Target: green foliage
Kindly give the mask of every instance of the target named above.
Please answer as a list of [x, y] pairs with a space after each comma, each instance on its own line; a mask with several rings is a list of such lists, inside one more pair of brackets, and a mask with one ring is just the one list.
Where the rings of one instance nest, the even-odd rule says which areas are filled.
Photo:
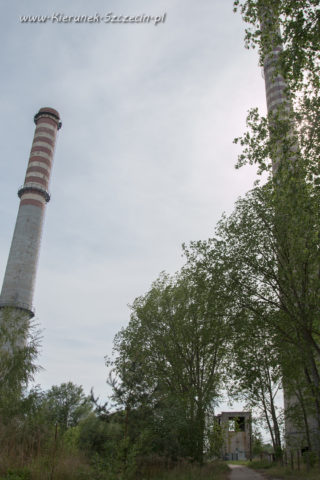
[[[293, 0], [246, 0], [234, 2], [235, 9], [240, 9], [244, 19], [250, 26], [246, 33], [246, 46], [259, 46], [261, 64], [271, 63], [275, 74], [285, 81], [285, 101], [282, 108], [269, 112], [268, 118], [261, 117], [256, 108], [250, 111], [247, 120], [248, 132], [234, 141], [243, 147], [243, 153], [239, 156], [238, 167], [248, 163], [257, 165], [259, 174], [269, 171], [268, 186], [251, 196], [252, 203], [249, 208], [249, 199], [236, 207], [237, 215], [223, 223], [222, 233], [230, 251], [229, 260], [239, 262], [236, 281], [244, 284], [237, 292], [244, 298], [242, 309], [249, 310], [251, 316], [262, 319], [271, 335], [272, 352], [281, 368], [284, 376], [287, 397], [296, 399], [286, 410], [287, 417], [292, 419], [299, 430], [305, 430], [305, 442], [311, 449], [320, 439], [311, 439], [307, 418], [315, 419], [320, 430], [320, 399], [319, 286], [319, 245], [320, 231], [319, 162], [320, 144], [319, 111], [320, 100], [319, 89], [320, 58], [319, 53], [320, 27], [319, 2], [315, 0], [307, 1]], [[284, 50], [277, 56], [273, 49], [282, 46]], [[249, 246], [249, 252], [245, 259], [242, 249]]]
[[263, 453], [264, 449], [263, 441], [262, 440], [262, 436], [260, 432], [254, 431], [256, 432], [252, 432], [252, 456], [254, 457], [259, 455]]
[[86, 417], [92, 409], [92, 405], [89, 397], [84, 394], [82, 386], [78, 386], [70, 382], [66, 383], [63, 383], [59, 386], [52, 386], [50, 390], [46, 393], [45, 406], [49, 420], [53, 424], [58, 423], [60, 427], [64, 430], [70, 427], [76, 426], [82, 418]]
[[[141, 409], [149, 415], [152, 430], [157, 432], [157, 437], [164, 440], [163, 447], [166, 452], [174, 456], [190, 456], [202, 462], [205, 426], [205, 415], [217, 393], [221, 382], [221, 371], [229, 331], [221, 300], [217, 293], [220, 287], [219, 276], [219, 269], [210, 272], [200, 269], [189, 260], [181, 273], [173, 277], [162, 274], [146, 295], [137, 298], [131, 308], [132, 312], [129, 326], [116, 336], [114, 348], [118, 355], [114, 362], [114, 373], [118, 376], [113, 381], [114, 399], [125, 407], [127, 412]], [[191, 259], [192, 253], [185, 248], [186, 255]]]
[[[275, 32], [280, 28], [283, 43], [285, 48], [280, 58], [282, 69], [289, 84], [291, 92], [300, 89], [305, 81], [311, 82], [314, 88], [319, 87], [319, 51], [318, 46], [320, 42], [320, 25], [319, 0], [236, 0], [234, 4], [235, 10], [239, 9], [245, 22], [251, 25], [246, 30], [245, 43], [247, 48], [258, 46], [260, 51], [261, 64], [266, 54], [271, 51]], [[263, 12], [267, 12], [274, 20], [265, 24], [265, 30], [262, 35], [260, 23]]]
[[273, 467], [273, 463], [270, 461], [266, 459], [262, 460], [252, 460], [254, 461], [247, 463], [248, 467], [259, 470], [260, 469], [269, 469]]
[[[237, 203], [235, 212], [227, 219], [223, 219], [217, 230], [224, 243], [225, 266], [229, 269], [230, 287], [234, 293], [235, 325], [235, 359], [239, 388], [250, 388], [253, 398], [259, 399], [257, 386], [262, 394], [265, 388], [270, 402], [280, 379], [279, 364], [288, 379], [297, 379], [304, 377], [295, 375], [298, 367], [302, 373], [309, 371], [313, 381], [306, 377], [301, 386], [304, 399], [319, 397], [313, 386], [319, 383], [318, 359], [319, 353], [318, 334], [319, 328], [317, 312], [319, 301], [319, 285], [314, 267], [319, 264], [319, 224], [317, 218], [316, 203], [301, 192], [301, 199], [297, 198], [290, 203], [290, 192], [283, 191], [284, 198], [275, 193], [270, 183], [265, 186], [254, 190], [248, 196]], [[305, 198], [299, 213], [294, 206]], [[251, 358], [250, 369], [246, 368], [246, 362]], [[250, 343], [246, 343], [247, 338], [251, 339]], [[287, 203], [282, 205], [286, 197]], [[303, 217], [299, 218], [302, 210]], [[244, 377], [240, 375], [242, 370]]]
[[304, 464], [308, 466], [309, 467], [315, 467], [317, 462], [317, 454], [316, 452], [308, 451], [306, 452], [304, 452], [302, 456]]
[[225, 442], [225, 436], [226, 432], [225, 431], [225, 427], [217, 422], [218, 421], [214, 421], [213, 426], [210, 430], [208, 437], [209, 443], [209, 453], [208, 451], [209, 456], [213, 456], [215, 458], [222, 458], [223, 446], [224, 448]]
[[119, 423], [111, 420], [107, 422], [102, 420], [93, 414], [90, 414], [87, 418], [81, 421], [79, 425], [79, 431], [78, 444], [80, 449], [91, 455], [97, 454], [103, 456], [114, 456], [117, 449], [117, 445], [123, 436], [123, 431]]
[[304, 464], [300, 465], [300, 470], [296, 464], [293, 469], [289, 466], [284, 466], [279, 463], [269, 462], [266, 460], [258, 461], [260, 460], [255, 460], [252, 462], [248, 462], [247, 466], [256, 470], [260, 470], [262, 474], [270, 478], [284, 479], [293, 480], [293, 479], [300, 480], [318, 480], [319, 476], [319, 470], [317, 467], [313, 469], [307, 468]]
[[39, 368], [35, 363], [38, 352], [39, 344], [39, 334], [35, 325], [31, 322], [26, 314], [15, 309], [7, 307], [0, 310], [0, 410], [3, 423], [7, 421], [19, 411], [21, 398], [26, 387], [29, 381], [33, 379], [35, 373]]
[[31, 471], [27, 468], [20, 468], [16, 469], [9, 469], [4, 477], [0, 477], [0, 480], [31, 480]]
[[77, 451], [79, 443], [80, 435], [80, 427], [78, 424], [77, 426], [71, 427], [64, 433], [63, 438], [64, 444], [64, 448], [69, 451]]
[[29, 319], [25, 313], [13, 308], [5, 308], [0, 310], [0, 440], [2, 463], [6, 466], [6, 458], [10, 458], [14, 453], [22, 458], [34, 449], [34, 439], [31, 425], [32, 421], [29, 415], [32, 401], [27, 401], [26, 389], [29, 381], [33, 379], [34, 374], [39, 368], [36, 364], [36, 358], [39, 345], [39, 335], [34, 324]]

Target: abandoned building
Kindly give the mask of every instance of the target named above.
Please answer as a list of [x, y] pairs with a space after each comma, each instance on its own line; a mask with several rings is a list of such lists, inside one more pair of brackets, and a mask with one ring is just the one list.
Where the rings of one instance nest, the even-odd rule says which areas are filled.
[[223, 412], [216, 417], [216, 421], [221, 427], [221, 432], [224, 438], [222, 449], [222, 458], [225, 460], [242, 460], [251, 459], [252, 454], [251, 439], [251, 412]]

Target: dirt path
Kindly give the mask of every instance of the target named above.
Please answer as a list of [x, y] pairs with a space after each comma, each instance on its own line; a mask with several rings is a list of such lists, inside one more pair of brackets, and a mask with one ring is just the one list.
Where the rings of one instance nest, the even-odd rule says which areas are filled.
[[232, 480], [265, 480], [265, 477], [258, 473], [242, 465], [238, 465], [230, 464], [228, 465], [231, 470], [230, 476], [229, 479]]

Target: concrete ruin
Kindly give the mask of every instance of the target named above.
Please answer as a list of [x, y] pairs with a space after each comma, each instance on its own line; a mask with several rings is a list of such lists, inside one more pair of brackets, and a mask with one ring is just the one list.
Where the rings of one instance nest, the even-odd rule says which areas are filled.
[[251, 426], [251, 412], [222, 412], [220, 415], [216, 416], [216, 421], [221, 428], [221, 432], [224, 439], [221, 455], [224, 460], [244, 460], [251, 459], [252, 455]]

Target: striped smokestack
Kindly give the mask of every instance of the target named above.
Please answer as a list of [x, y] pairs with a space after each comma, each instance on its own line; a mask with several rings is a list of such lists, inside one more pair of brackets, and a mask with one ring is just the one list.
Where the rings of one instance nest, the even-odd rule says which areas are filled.
[[[276, 120], [286, 121], [289, 127], [286, 133], [287, 138], [277, 136], [274, 142], [276, 155], [272, 159], [272, 169], [275, 180], [283, 157], [287, 163], [287, 169], [294, 173], [293, 167], [297, 158], [299, 147], [296, 140], [295, 127], [290, 117], [293, 108], [290, 98], [290, 94], [279, 64], [279, 59], [283, 50], [278, 18], [275, 12], [270, 9], [260, 9], [260, 16], [262, 37], [266, 42], [270, 42], [272, 48], [264, 56], [264, 72], [267, 106], [270, 125]], [[285, 437], [286, 448], [292, 452], [296, 450], [307, 451], [311, 446], [315, 451], [319, 451], [319, 429], [315, 409], [313, 412], [310, 401], [310, 393], [304, 389], [304, 383], [297, 383], [296, 387], [302, 400], [303, 410], [296, 394], [289, 390], [285, 378], [283, 378]], [[298, 381], [303, 379], [303, 370], [299, 370], [298, 362], [296, 376]], [[291, 140], [289, 149], [284, 156], [286, 146], [285, 142], [289, 139]], [[278, 181], [277, 188], [281, 193], [282, 186]], [[315, 269], [318, 276], [318, 268], [316, 264]]]
[[49, 184], [55, 144], [57, 132], [61, 125], [59, 113], [51, 108], [41, 108], [34, 118], [36, 126], [28, 165], [24, 183], [18, 192], [20, 204], [1, 292], [0, 299], [0, 308], [13, 307], [27, 312], [30, 318], [34, 316], [33, 307], [33, 299], [43, 222], [46, 204], [50, 199], [48, 188]]

